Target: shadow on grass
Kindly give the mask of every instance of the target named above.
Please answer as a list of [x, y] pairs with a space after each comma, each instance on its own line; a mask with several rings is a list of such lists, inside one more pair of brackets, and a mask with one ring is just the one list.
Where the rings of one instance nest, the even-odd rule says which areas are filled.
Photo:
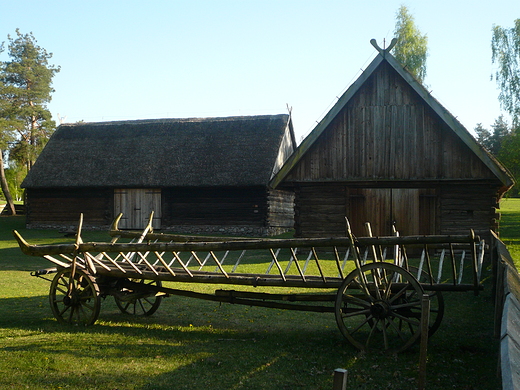
[[[85, 328], [59, 324], [51, 316], [46, 296], [1, 299], [0, 335], [2, 342], [0, 349], [0, 387], [6, 388], [12, 383], [20, 383], [31, 388], [122, 389], [259, 389], [332, 389], [332, 373], [336, 367], [349, 369], [349, 389], [416, 389], [418, 346], [397, 356], [381, 352], [360, 354], [344, 340], [335, 326], [333, 315], [327, 314], [291, 312], [273, 309], [254, 308], [172, 297], [165, 300], [157, 313], [151, 317], [137, 317], [120, 314], [110, 298], [103, 302], [100, 318], [95, 325]], [[443, 324], [429, 345], [428, 368], [428, 389], [499, 389], [496, 373], [496, 342], [491, 340], [490, 299], [487, 293], [475, 298], [472, 293], [447, 294], [447, 313]], [[6, 372], [16, 372], [16, 377], [6, 376]]]
[[[117, 313], [111, 304], [96, 324], [88, 328], [63, 325], [50, 318], [46, 295], [28, 298], [12, 298], [0, 300], [2, 310], [13, 314], [0, 317], [0, 334], [3, 341], [0, 350], [0, 374], [7, 369], [16, 369], [19, 383], [35, 388], [166, 389], [192, 389], [207, 386], [213, 389], [256, 388], [274, 389], [295, 388], [330, 389], [333, 369], [345, 364], [345, 357], [357, 354], [352, 348], [345, 349], [344, 342], [335, 329], [325, 331], [310, 327], [298, 328], [298, 324], [278, 327], [264, 323], [254, 327], [240, 316], [228, 318], [229, 310], [217, 314], [220, 318], [205, 325], [192, 325], [182, 315], [178, 319], [168, 306], [163, 314], [152, 317], [134, 317]], [[0, 375], [0, 387], [5, 388], [15, 379]], [[191, 309], [205, 309], [195, 303]], [[194, 323], [202, 322], [202, 318], [195, 318]], [[259, 314], [254, 312], [252, 317], [256, 318]]]

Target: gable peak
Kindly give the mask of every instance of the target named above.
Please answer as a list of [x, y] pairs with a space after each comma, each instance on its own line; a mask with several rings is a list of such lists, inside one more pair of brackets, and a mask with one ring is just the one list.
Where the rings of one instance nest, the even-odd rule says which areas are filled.
[[380, 54], [384, 56], [385, 54], [390, 52], [396, 44], [397, 42], [397, 38], [393, 38], [390, 43], [390, 45], [386, 48], [382, 48], [380, 47], [375, 39], [371, 39], [370, 42], [376, 49]]

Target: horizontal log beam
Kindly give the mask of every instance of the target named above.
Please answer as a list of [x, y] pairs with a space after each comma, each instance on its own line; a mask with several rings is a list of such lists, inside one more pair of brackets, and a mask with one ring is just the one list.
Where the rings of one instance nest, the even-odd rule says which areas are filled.
[[[91, 242], [74, 244], [29, 245], [19, 233], [14, 231], [15, 236], [23, 253], [34, 256], [50, 255], [63, 253], [67, 254], [91, 252], [105, 252], [109, 253], [128, 252], [147, 252], [151, 251], [164, 252], [209, 251], [240, 250], [253, 250], [279, 248], [346, 247], [350, 247], [350, 241], [347, 237], [284, 239], [247, 239], [231, 240], [223, 239], [222, 241], [190, 242], [116, 243], [99, 243]], [[469, 243], [478, 242], [479, 238], [473, 235], [433, 235], [431, 236], [414, 236], [360, 237], [355, 239], [357, 246], [368, 246], [375, 245], [379, 246], [392, 245], [424, 245], [454, 243]]]

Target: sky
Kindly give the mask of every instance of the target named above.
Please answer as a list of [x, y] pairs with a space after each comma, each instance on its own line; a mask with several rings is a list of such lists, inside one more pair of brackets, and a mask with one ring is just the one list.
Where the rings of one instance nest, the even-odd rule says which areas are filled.
[[[428, 37], [427, 75], [425, 82], [434, 97], [444, 106], [471, 132], [478, 122], [488, 129], [501, 114], [496, 83], [491, 77], [496, 67], [491, 61], [492, 26], [512, 27], [515, 19], [520, 18], [520, 0], [470, 0], [403, 1], [383, 0], [358, 1], [344, 0], [173, 0], [122, 1], [116, 0], [0, 0], [0, 41], [7, 41], [8, 35], [15, 36], [17, 27], [23, 34], [32, 32], [39, 46], [54, 54], [49, 63], [62, 67], [53, 80], [54, 94], [48, 107], [57, 123], [89, 122], [144, 119], [258, 115], [287, 113], [290, 108], [298, 141], [307, 135], [375, 57], [377, 52], [369, 41], [374, 37], [382, 47], [393, 38], [397, 11], [401, 5], [407, 6], [419, 30]], [[7, 60], [5, 51], [0, 59]]]

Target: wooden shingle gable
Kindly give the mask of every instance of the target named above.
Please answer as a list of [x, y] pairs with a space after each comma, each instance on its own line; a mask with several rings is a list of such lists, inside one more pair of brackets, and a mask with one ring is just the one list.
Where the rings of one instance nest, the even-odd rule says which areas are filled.
[[[366, 94], [366, 88], [371, 88], [382, 96], [387, 92], [381, 90], [390, 86], [386, 85], [374, 85], [374, 79], [378, 72], [382, 72], [387, 67], [398, 74], [399, 84], [411, 91], [415, 98], [428, 112], [423, 115], [429, 120], [435, 119], [440, 125], [434, 126], [444, 132], [453, 141], [453, 145], [447, 145], [452, 153], [461, 153], [463, 147], [457, 144], [463, 145], [469, 149], [472, 153], [465, 152], [466, 157], [469, 156], [471, 169], [481, 175], [486, 168], [490, 171], [483, 176], [492, 176], [498, 179], [502, 184], [504, 192], [514, 184], [513, 179], [504, 167], [479, 145], [467, 130], [407, 71], [387, 51], [381, 50], [380, 52], [363, 73], [347, 90], [317, 126], [301, 144], [296, 151], [278, 173], [271, 181], [271, 185], [275, 187], [291, 176], [297, 167], [301, 169], [301, 165], [314, 163], [305, 157], [319, 147], [325, 148], [330, 147], [339, 141], [346, 142], [357, 142], [360, 149], [366, 147], [360, 139], [346, 139], [350, 135], [343, 135], [343, 139], [331, 139], [330, 130], [340, 122], [349, 120], [347, 110], [352, 108], [362, 90]], [[337, 155], [333, 157], [326, 156], [319, 164], [322, 172], [327, 164], [331, 165], [330, 170], [335, 170], [333, 164], [338, 165], [352, 163], [352, 153], [343, 150], [343, 155]], [[322, 177], [317, 178], [305, 177], [309, 180], [316, 180], [339, 179], [322, 173]], [[381, 115], [388, 115], [390, 108], [380, 105]], [[364, 160], [355, 162], [362, 165], [368, 165], [373, 161]], [[403, 142], [391, 137], [388, 142]], [[371, 111], [374, 116], [378, 111], [372, 106]], [[393, 102], [405, 106], [409, 102]], [[306, 167], [307, 173], [315, 169]], [[350, 167], [351, 170], [362, 169], [357, 167]], [[487, 168], [476, 167], [479, 163]], [[387, 179], [393, 179], [391, 172]], [[400, 157], [394, 156], [387, 157], [395, 159]], [[459, 157], [450, 156], [451, 160]], [[432, 152], [425, 147], [426, 152]], [[344, 160], [339, 162], [331, 160]], [[410, 105], [410, 110], [415, 109]], [[370, 167], [364, 166], [363, 170]], [[389, 149], [387, 145], [385, 152]], [[439, 177], [429, 177], [434, 179]]]

